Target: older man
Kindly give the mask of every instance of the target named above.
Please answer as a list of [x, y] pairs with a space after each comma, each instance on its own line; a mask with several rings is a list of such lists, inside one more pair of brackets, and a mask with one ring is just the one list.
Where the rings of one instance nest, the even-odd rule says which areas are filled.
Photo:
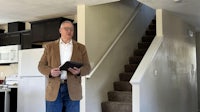
[[[85, 46], [73, 40], [72, 39], [72, 38], [74, 34], [74, 27], [72, 22], [68, 21], [65, 21], [61, 23], [59, 31], [61, 35], [59, 39], [49, 43], [44, 47], [45, 49], [38, 66], [39, 71], [43, 74], [48, 78], [48, 84], [46, 90], [46, 112], [62, 112], [62, 108], [65, 107], [65, 112], [79, 112], [80, 110], [80, 101], [82, 97], [81, 76], [87, 75], [91, 69], [87, 53], [86, 48]], [[84, 65], [80, 68], [72, 67], [74, 68], [69, 68], [65, 71], [60, 71], [59, 66], [63, 65], [66, 61], [72, 61], [76, 62], [81, 63]]]

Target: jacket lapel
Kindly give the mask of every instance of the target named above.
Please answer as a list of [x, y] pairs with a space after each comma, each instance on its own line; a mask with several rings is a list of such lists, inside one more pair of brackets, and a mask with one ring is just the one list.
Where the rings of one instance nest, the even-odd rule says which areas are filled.
[[59, 38], [56, 42], [55, 40], [55, 47], [53, 47], [55, 52], [54, 55], [55, 53], [55, 59], [54, 57], [55, 61], [55, 62], [59, 67], [61, 63], [60, 59], [60, 55], [59, 44]]
[[72, 43], [73, 41], [73, 51], [72, 52], [71, 61], [75, 61], [76, 59], [76, 54], [75, 54], [78, 48], [76, 41], [73, 40]]

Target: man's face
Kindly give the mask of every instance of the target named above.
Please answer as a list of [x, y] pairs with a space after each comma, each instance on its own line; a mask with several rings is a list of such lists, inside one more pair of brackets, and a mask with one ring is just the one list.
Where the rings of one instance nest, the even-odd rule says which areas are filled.
[[74, 28], [72, 24], [70, 23], [63, 23], [60, 28], [59, 30], [61, 35], [61, 38], [64, 40], [68, 40], [72, 39], [72, 38], [74, 34]]

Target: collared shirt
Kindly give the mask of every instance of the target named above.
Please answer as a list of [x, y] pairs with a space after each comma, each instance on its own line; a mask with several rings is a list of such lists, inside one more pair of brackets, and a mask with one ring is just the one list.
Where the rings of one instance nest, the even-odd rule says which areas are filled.
[[[71, 59], [72, 54], [73, 46], [72, 40], [69, 40], [71, 41], [65, 44], [62, 40], [63, 39], [60, 39], [59, 43], [60, 57], [60, 61], [62, 66], [66, 61], [70, 61]], [[65, 71], [61, 71], [61, 77], [59, 78], [63, 79], [67, 79], [67, 72]]]

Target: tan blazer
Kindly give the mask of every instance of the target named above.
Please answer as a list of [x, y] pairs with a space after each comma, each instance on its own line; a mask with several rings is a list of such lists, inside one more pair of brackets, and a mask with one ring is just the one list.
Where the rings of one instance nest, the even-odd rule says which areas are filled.
[[[48, 84], [46, 88], [46, 100], [49, 101], [55, 101], [57, 97], [60, 85], [60, 77], [53, 78], [49, 78], [49, 75], [52, 68], [55, 68], [60, 66], [60, 58], [59, 43], [59, 39], [57, 40], [49, 43], [43, 48], [45, 48], [44, 53], [42, 56], [38, 66], [39, 71], [43, 74], [48, 78]], [[69, 71], [67, 74], [67, 82], [69, 93], [70, 98], [73, 100], [78, 100], [82, 99], [82, 93], [81, 80], [81, 76], [83, 76], [89, 74], [90, 68], [91, 70], [87, 53], [85, 46], [75, 41], [73, 41], [73, 48], [71, 60], [72, 61], [83, 63], [83, 67], [81, 67], [81, 71], [80, 76], [72, 75]]]

